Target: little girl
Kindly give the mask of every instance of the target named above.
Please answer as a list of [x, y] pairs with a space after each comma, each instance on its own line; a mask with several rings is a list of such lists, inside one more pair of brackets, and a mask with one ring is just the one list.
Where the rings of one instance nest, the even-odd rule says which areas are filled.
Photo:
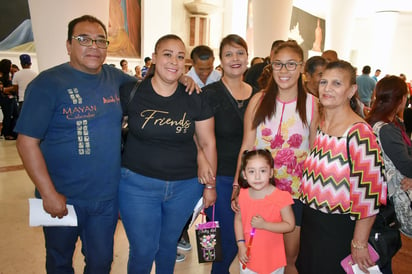
[[235, 216], [234, 226], [238, 247], [238, 257], [241, 264], [240, 269], [240, 273], [254, 273], [267, 274], [272, 273], [276, 274], [283, 273], [286, 262], [283, 234], [292, 231], [295, 227], [295, 220], [292, 208], [293, 200], [289, 192], [280, 190], [275, 187], [274, 178], [274, 161], [270, 152], [267, 150], [258, 149], [244, 152], [242, 157], [241, 170], [239, 176], [239, 184], [241, 188], [238, 201], [240, 209]]

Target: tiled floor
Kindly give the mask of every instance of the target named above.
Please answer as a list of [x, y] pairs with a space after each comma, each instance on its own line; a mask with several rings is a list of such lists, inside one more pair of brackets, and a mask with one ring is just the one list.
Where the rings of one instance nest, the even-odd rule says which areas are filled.
[[[22, 166], [15, 147], [15, 141], [5, 141], [3, 138], [0, 142], [0, 250], [0, 274], [35, 274], [44, 273], [45, 255], [44, 242], [41, 228], [37, 227], [33, 228], [28, 226], [28, 198], [33, 197], [34, 187], [24, 170]], [[112, 274], [122, 274], [126, 273], [126, 269], [128, 249], [128, 243], [120, 220], [115, 235], [115, 255], [112, 270]], [[403, 246], [393, 260], [393, 266], [394, 274], [401, 274], [412, 273], [412, 239], [402, 236]], [[176, 264], [175, 273], [195, 274], [210, 273], [210, 264], [198, 264], [196, 250], [192, 250], [184, 253], [187, 260]], [[81, 273], [84, 265], [82, 256], [78, 247], [74, 259], [75, 269], [76, 273]], [[238, 273], [239, 269], [236, 259], [231, 268], [231, 273]], [[193, 228], [189, 231], [191, 242], [195, 244], [193, 239], [194, 233]]]
[[[15, 147], [15, 141], [6, 141], [1, 138], [0, 143], [0, 245], [0, 274], [34, 274], [45, 273], [44, 267], [45, 261], [45, 252], [43, 235], [41, 227], [29, 227], [28, 220], [28, 198], [33, 197], [34, 187], [23, 168]], [[119, 221], [115, 235], [114, 260], [112, 267], [112, 274], [125, 274], [126, 270], [128, 251], [128, 242], [121, 221]], [[199, 264], [197, 260], [197, 254], [195, 249], [190, 250], [192, 251], [182, 252], [187, 256], [184, 262], [176, 263], [175, 273], [195, 274], [206, 273], [210, 273], [210, 264]], [[83, 258], [79, 248], [77, 248], [74, 259], [75, 273], [81, 273], [84, 265]], [[194, 235], [193, 227], [189, 233], [194, 248], [196, 248], [196, 244], [193, 239]], [[238, 272], [238, 266], [235, 262], [231, 269], [232, 274]]]

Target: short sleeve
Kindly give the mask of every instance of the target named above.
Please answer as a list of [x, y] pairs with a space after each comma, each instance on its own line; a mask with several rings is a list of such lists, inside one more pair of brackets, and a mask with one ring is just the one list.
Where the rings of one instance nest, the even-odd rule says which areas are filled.
[[351, 128], [348, 134], [348, 150], [350, 154], [351, 165], [350, 176], [350, 199], [352, 204], [351, 211], [351, 215], [358, 219], [363, 218], [378, 214], [380, 204], [386, 204], [387, 190], [387, 186], [384, 177], [384, 166], [380, 148], [372, 129], [368, 124], [362, 123], [358, 123]]

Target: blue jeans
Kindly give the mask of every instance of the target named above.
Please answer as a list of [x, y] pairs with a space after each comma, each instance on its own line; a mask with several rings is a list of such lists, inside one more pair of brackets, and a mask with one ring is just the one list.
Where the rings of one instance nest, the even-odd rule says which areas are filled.
[[[211, 273], [218, 273], [220, 274], [229, 273], [230, 266], [237, 254], [237, 245], [234, 230], [234, 212], [231, 208], [231, 202], [232, 186], [234, 178], [230, 176], [217, 176], [216, 183], [217, 199], [215, 205], [215, 220], [219, 221], [219, 223], [221, 230], [221, 237], [222, 243], [221, 243], [223, 258], [223, 260], [218, 262], [213, 262]], [[213, 207], [209, 207], [206, 211], [208, 218], [212, 220]]]
[[73, 274], [72, 260], [77, 240], [79, 236], [82, 243], [81, 253], [85, 256], [85, 264], [84, 274], [103, 273], [110, 273], [113, 255], [114, 234], [118, 218], [118, 205], [116, 196], [115, 200], [91, 202], [92, 201], [76, 201], [68, 200], [67, 204], [73, 204], [75, 209], [78, 220], [78, 227], [43, 227], [45, 239], [46, 249], [46, 269], [48, 274]]
[[132, 274], [136, 273], [143, 274], [150, 274], [154, 260], [156, 267], [156, 273], [173, 273], [176, 257], [176, 245], [182, 230], [186, 222], [192, 213], [195, 205], [202, 195], [203, 186], [197, 182], [197, 178], [175, 181], [167, 181], [143, 176], [133, 172], [125, 168], [122, 168], [119, 190], [119, 202], [121, 218], [128, 238], [130, 247], [128, 265], [128, 273]]

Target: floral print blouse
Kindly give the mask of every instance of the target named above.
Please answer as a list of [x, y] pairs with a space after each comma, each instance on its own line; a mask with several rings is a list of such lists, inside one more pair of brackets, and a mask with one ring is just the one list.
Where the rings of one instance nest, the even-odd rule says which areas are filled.
[[259, 125], [256, 132], [255, 149], [268, 149], [272, 154], [275, 164], [274, 169], [276, 185], [279, 189], [287, 191], [291, 194], [294, 199], [299, 199], [299, 191], [303, 168], [303, 163], [309, 153], [309, 127], [313, 117], [315, 102], [315, 97], [307, 93], [306, 108], [306, 114], [308, 125], [304, 125], [296, 109], [297, 99], [287, 102], [277, 99], [276, 104], [276, 113], [269, 119]]

